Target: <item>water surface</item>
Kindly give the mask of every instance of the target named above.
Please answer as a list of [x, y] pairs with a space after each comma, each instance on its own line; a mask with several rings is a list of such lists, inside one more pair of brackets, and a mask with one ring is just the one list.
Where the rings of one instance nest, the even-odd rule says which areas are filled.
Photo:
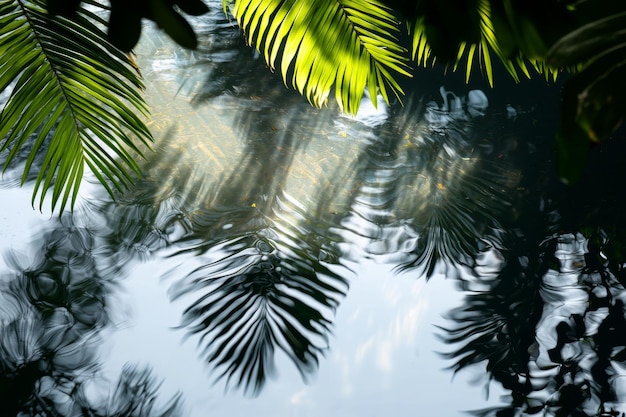
[[149, 27], [136, 51], [152, 113], [148, 122], [155, 137], [154, 152], [147, 151], [135, 187], [111, 199], [92, 177], [86, 177], [76, 209], [60, 218], [30, 209], [31, 183], [17, 189], [19, 165], [7, 172], [0, 188], [3, 201], [12, 201], [2, 211], [3, 260], [0, 359], [0, 397], [11, 415], [58, 412], [62, 415], [80, 415], [87, 407], [104, 415], [453, 416], [477, 409], [476, 415], [617, 415], [624, 409], [621, 383], [626, 352], [623, 284], [622, 195], [617, 165], [608, 158], [621, 150], [613, 142], [594, 154], [588, 177], [577, 188], [564, 188], [554, 176], [552, 145], [559, 89], [540, 80], [488, 90], [480, 80], [464, 86], [456, 76], [419, 75], [408, 85], [405, 103], [367, 105], [353, 118], [342, 115], [334, 105], [316, 110], [283, 84], [242, 41], [239, 32], [218, 8], [196, 23], [203, 34], [200, 51], [183, 51]]

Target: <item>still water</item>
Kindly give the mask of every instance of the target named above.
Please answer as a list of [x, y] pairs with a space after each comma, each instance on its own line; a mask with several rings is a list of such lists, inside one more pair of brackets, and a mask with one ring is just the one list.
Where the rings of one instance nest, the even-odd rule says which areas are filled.
[[149, 124], [155, 137], [154, 152], [147, 152], [136, 186], [112, 200], [93, 178], [86, 178], [75, 211], [60, 218], [31, 210], [32, 183], [18, 189], [19, 164], [5, 173], [0, 187], [3, 254], [0, 300], [0, 398], [4, 415], [211, 416], [431, 416], [482, 415], [610, 416], [625, 411], [626, 319], [624, 315], [624, 197], [618, 141], [594, 151], [588, 174], [579, 186], [566, 188], [554, 176], [552, 139], [557, 120], [559, 86], [536, 80], [489, 89], [479, 80], [466, 85], [457, 76], [426, 72], [407, 82], [405, 103], [365, 105], [357, 117], [345, 117], [334, 106], [316, 110], [284, 85], [242, 41], [238, 31], [216, 6], [213, 13], [196, 21], [202, 35], [200, 51], [183, 51], [148, 27], [136, 52], [152, 113]]

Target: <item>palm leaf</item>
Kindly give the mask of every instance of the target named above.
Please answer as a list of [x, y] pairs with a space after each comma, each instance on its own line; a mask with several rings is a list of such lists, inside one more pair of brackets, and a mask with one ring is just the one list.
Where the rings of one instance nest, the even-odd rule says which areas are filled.
[[0, 151], [9, 150], [3, 169], [4, 171], [24, 146], [31, 146], [22, 177], [22, 185], [26, 180], [38, 152], [45, 153], [35, 184], [33, 205], [38, 194], [41, 209], [46, 194], [51, 189], [53, 211], [59, 201], [61, 212], [70, 200], [73, 207], [86, 164], [111, 193], [109, 182], [117, 189], [127, 187], [132, 180], [131, 172], [138, 172], [138, 166], [130, 152], [139, 152], [131, 138], [135, 136], [145, 143], [151, 141], [150, 133], [135, 111], [146, 113], [146, 106], [138, 90], [142, 85], [125, 55], [110, 44], [101, 28], [102, 18], [92, 11], [97, 4], [90, 2], [90, 9], [80, 7], [75, 18], [49, 17], [43, 0], [18, 1], [14, 0], [1, 0], [0, 5], [0, 56], [5, 57], [0, 64], [0, 92], [11, 91], [9, 99], [0, 110]]
[[425, 67], [429, 64], [434, 64], [436, 58], [432, 54], [432, 50], [428, 44], [425, 32], [424, 16], [420, 16], [411, 22], [407, 22], [409, 33], [412, 39], [412, 58], [416, 61], [418, 65]]
[[395, 78], [398, 73], [409, 76], [404, 47], [400, 46], [395, 36], [399, 34], [398, 21], [387, 7], [375, 0], [320, 0], [304, 2], [293, 0], [224, 0], [225, 4], [232, 3], [232, 12], [245, 32], [248, 42], [255, 45], [273, 70], [278, 65], [284, 80], [306, 96], [313, 105], [324, 106], [334, 86], [335, 97], [340, 107], [351, 113], [357, 112], [365, 87], [369, 88], [371, 97], [376, 98], [379, 92], [388, 102], [391, 95], [401, 96], [402, 90]]
[[[455, 61], [452, 66], [453, 71], [456, 71], [462, 63], [465, 67], [466, 83], [474, 70], [474, 63], [477, 62], [479, 67], [487, 78], [490, 86], [494, 86], [492, 56], [496, 57], [516, 82], [520, 80], [520, 72], [528, 78], [532, 76], [528, 69], [528, 63], [537, 73], [545, 75], [546, 79], [551, 77], [555, 79], [558, 74], [558, 70], [548, 66], [541, 59], [530, 59], [524, 56], [519, 52], [510, 57], [502, 46], [504, 34], [503, 29], [497, 30], [491, 8], [490, 0], [478, 0], [477, 7], [481, 40], [477, 43], [460, 43]], [[426, 28], [423, 16], [417, 16], [408, 26], [412, 41], [412, 58], [420, 65], [424, 67], [435, 64], [435, 55], [433, 54], [426, 35]]]

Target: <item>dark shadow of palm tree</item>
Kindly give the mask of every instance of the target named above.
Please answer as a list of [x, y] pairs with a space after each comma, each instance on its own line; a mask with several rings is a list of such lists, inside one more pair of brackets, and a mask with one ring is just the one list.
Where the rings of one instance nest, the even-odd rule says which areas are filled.
[[171, 417], [182, 414], [180, 396], [176, 396], [162, 407], [155, 407], [159, 386], [149, 370], [126, 365], [117, 382], [116, 388], [105, 401], [95, 400], [85, 391], [103, 377], [98, 374], [98, 345], [101, 340], [100, 332], [108, 323], [110, 293], [115, 283], [112, 279], [103, 277], [95, 259], [97, 236], [91, 229], [75, 224], [70, 216], [65, 216], [62, 223], [58, 221], [35, 237], [32, 243], [34, 253], [28, 256], [14, 252], [6, 253], [5, 258], [8, 267], [0, 282], [0, 401], [2, 405], [2, 415], [73, 416], [95, 415], [102, 416], [150, 416]]
[[480, 416], [530, 415], [539, 413], [550, 416], [618, 416], [623, 414], [623, 392], [620, 382], [626, 357], [626, 314], [624, 310], [626, 291], [623, 282], [624, 248], [626, 244], [622, 231], [626, 225], [621, 214], [626, 206], [624, 198], [623, 167], [619, 159], [624, 146], [613, 141], [595, 155], [585, 180], [575, 188], [555, 186], [547, 190], [539, 174], [536, 179], [547, 193], [537, 201], [529, 200], [525, 209], [528, 217], [520, 218], [509, 232], [503, 246], [485, 253], [482, 269], [477, 270], [475, 278], [464, 283], [469, 292], [464, 306], [452, 311], [449, 316], [453, 324], [444, 330], [443, 339], [457, 347], [445, 356], [456, 361], [452, 367], [456, 371], [486, 362], [489, 379], [499, 382], [510, 394], [504, 400], [507, 405], [472, 412]]
[[[282, 190], [296, 149], [285, 136], [279, 146], [259, 140], [248, 145], [240, 166], [233, 168], [232, 175], [208, 188], [201, 182], [186, 189], [199, 192], [174, 192], [159, 204], [152, 200], [145, 204], [145, 197], [158, 195], [161, 184], [139, 184], [142, 196], [126, 205], [109, 205], [107, 209], [108, 227], [116, 235], [108, 235], [107, 251], [115, 259], [140, 255], [135, 246], [142, 245], [146, 251], [160, 250], [158, 244], [149, 245], [149, 237], [159, 229], [164, 237], [160, 242], [177, 250], [176, 258], [190, 251], [202, 257], [204, 265], [185, 277], [172, 287], [172, 297], [190, 294], [200, 297], [185, 312], [182, 326], [188, 326], [190, 332], [200, 333], [208, 361], [218, 369], [223, 368], [223, 375], [255, 394], [272, 372], [274, 351], [279, 349], [287, 353], [305, 377], [315, 369], [319, 356], [326, 349], [333, 313], [347, 290], [346, 269], [340, 267], [338, 247], [339, 239], [330, 232], [331, 225], [320, 219], [311, 218], [302, 205]], [[182, 230], [178, 238], [172, 231], [176, 225]], [[164, 179], [171, 173], [161, 171]], [[131, 245], [135, 250], [126, 250]]]

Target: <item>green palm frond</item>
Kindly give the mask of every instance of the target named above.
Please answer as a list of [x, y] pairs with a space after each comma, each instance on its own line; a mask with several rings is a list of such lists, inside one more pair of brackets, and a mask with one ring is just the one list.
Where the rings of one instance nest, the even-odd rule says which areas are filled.
[[[466, 82], [468, 82], [474, 68], [474, 63], [478, 61], [478, 66], [487, 78], [489, 83], [493, 88], [494, 82], [492, 60], [492, 56], [496, 57], [503, 65], [507, 71], [516, 82], [520, 80], [520, 73], [531, 79], [530, 67], [547, 78], [557, 79], [558, 70], [550, 67], [538, 58], [527, 58], [519, 52], [510, 57], [501, 46], [502, 39], [498, 39], [496, 33], [502, 34], [502, 28], [498, 32], [491, 9], [490, 0], [477, 0], [477, 10], [479, 18], [480, 42], [476, 43], [463, 42], [459, 44], [457, 55], [452, 67], [453, 71], [457, 70], [460, 65], [464, 65]], [[423, 16], [417, 16], [408, 26], [412, 41], [412, 58], [419, 65], [426, 67], [435, 63], [435, 56], [428, 43], [426, 32], [425, 20]]]
[[435, 58], [432, 54], [432, 50], [429, 45], [426, 38], [425, 29], [424, 17], [420, 16], [412, 22], [407, 22], [408, 26], [409, 34], [412, 35], [412, 58], [416, 61], [418, 65], [425, 67], [435, 62]]
[[22, 181], [24, 183], [38, 153], [45, 153], [35, 184], [33, 205], [38, 194], [40, 209], [48, 190], [52, 190], [52, 210], [60, 202], [61, 212], [70, 199], [73, 207], [86, 164], [111, 193], [112, 189], [108, 181], [118, 190], [128, 186], [132, 180], [131, 172], [138, 172], [138, 165], [131, 155], [131, 151], [139, 152], [132, 140], [135, 136], [146, 144], [152, 139], [149, 130], [135, 112], [146, 113], [146, 106], [138, 90], [143, 85], [129, 63], [128, 57], [111, 45], [102, 29], [105, 21], [93, 11], [95, 7], [104, 7], [95, 2], [89, 2], [89, 8], [81, 6], [73, 19], [49, 16], [44, 0], [0, 0], [0, 92], [10, 91], [9, 99], [0, 110], [0, 151], [9, 150], [4, 165], [4, 171], [23, 146], [33, 146], [26, 161]]
[[[512, 75], [516, 78], [514, 69], [508, 60], [504, 56], [498, 45], [495, 34], [495, 30], [491, 18], [489, 1], [485, 0], [479, 0], [477, 4], [481, 37], [480, 43], [469, 45], [466, 66], [466, 82], [468, 82], [471, 74], [472, 66], [475, 55], [478, 54], [480, 65], [488, 79], [490, 86], [493, 86], [493, 73], [490, 53], [490, 49], [499, 57]], [[465, 51], [465, 44], [461, 44], [459, 48], [459, 52], [457, 56], [457, 65], [461, 60]]]
[[232, 5], [232, 12], [245, 32], [248, 42], [255, 45], [272, 69], [278, 65], [284, 80], [303, 94], [316, 106], [325, 105], [333, 87], [340, 107], [350, 113], [356, 113], [365, 88], [369, 88], [371, 97], [375, 98], [379, 92], [388, 102], [391, 95], [400, 96], [402, 91], [395, 77], [399, 74], [409, 76], [405, 51], [396, 38], [399, 33], [399, 22], [388, 8], [376, 0], [324, 0], [308, 1], [286, 0], [223, 0]]

